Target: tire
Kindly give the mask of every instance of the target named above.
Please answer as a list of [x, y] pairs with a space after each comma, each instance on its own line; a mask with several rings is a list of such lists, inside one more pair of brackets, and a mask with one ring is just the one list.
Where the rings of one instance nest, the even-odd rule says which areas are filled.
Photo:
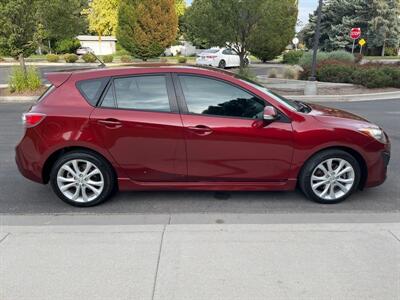
[[250, 59], [246, 58], [244, 59], [244, 63], [246, 67], [249, 66], [249, 60]]
[[218, 65], [218, 68], [225, 69], [226, 68], [226, 64], [225, 60], [221, 60]]
[[[116, 188], [116, 179], [112, 167], [104, 158], [89, 151], [73, 151], [67, 153], [59, 158], [54, 164], [50, 173], [50, 183], [55, 194], [63, 201], [73, 206], [82, 207], [88, 207], [97, 205], [107, 200]], [[63, 192], [61, 189], [63, 186], [65, 189], [67, 185], [69, 187]], [[91, 167], [87, 170], [84, 170], [88, 167]], [[78, 167], [78, 173], [76, 171]], [[75, 197], [78, 193], [77, 198]]]
[[[345, 151], [332, 149], [320, 152], [311, 157], [305, 164], [303, 167], [299, 177], [299, 185], [304, 194], [310, 199], [321, 204], [335, 204], [343, 201], [352, 194], [359, 185], [361, 175], [361, 171], [359, 163], [352, 155]], [[329, 169], [329, 163], [331, 167]]]

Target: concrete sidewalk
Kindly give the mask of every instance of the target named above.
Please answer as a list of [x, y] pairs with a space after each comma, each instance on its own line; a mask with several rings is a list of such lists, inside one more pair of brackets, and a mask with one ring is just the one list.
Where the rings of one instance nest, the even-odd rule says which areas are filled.
[[68, 226], [2, 226], [0, 236], [0, 299], [52, 299], [183, 299], [231, 300], [239, 299], [400, 299], [400, 223], [377, 223], [373, 224], [308, 224], [220, 225], [216, 224], [200, 225], [148, 225]]

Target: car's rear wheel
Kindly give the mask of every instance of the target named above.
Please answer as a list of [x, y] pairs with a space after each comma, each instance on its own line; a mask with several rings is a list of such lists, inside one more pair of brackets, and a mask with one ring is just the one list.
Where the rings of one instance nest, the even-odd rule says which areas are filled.
[[219, 63], [218, 68], [225, 69], [226, 68], [226, 64], [225, 60], [221, 60]]
[[334, 150], [330, 150], [324, 151], [313, 156], [304, 166], [300, 175], [299, 181], [301, 189], [307, 197], [319, 203], [328, 204], [338, 203], [344, 200], [353, 193], [359, 184], [361, 172], [359, 164], [353, 156], [345, 151], [332, 149]]
[[52, 188], [59, 198], [70, 205], [85, 207], [93, 206], [104, 202], [110, 195], [114, 188], [115, 176], [109, 164], [101, 157], [92, 153], [86, 152], [74, 151], [66, 154], [58, 159], [55, 163], [50, 174], [50, 180]]

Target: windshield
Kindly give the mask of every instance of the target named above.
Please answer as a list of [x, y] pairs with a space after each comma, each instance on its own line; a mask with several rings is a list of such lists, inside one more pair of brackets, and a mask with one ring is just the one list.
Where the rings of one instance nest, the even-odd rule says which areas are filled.
[[245, 82], [260, 91], [266, 94], [284, 105], [290, 109], [298, 111], [302, 110], [301, 109], [301, 105], [298, 103], [292, 100], [286, 98], [271, 91], [265, 87], [254, 81], [248, 79], [241, 76], [236, 75], [235, 77]]
[[218, 49], [208, 49], [204, 51], [202, 52], [204, 53], [216, 53], [220, 50]]

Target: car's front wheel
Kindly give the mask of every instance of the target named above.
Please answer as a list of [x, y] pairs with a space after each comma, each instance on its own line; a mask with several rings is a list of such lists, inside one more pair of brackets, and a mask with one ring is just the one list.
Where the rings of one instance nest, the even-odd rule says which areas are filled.
[[66, 154], [61, 157], [55, 162], [50, 175], [50, 182], [54, 191], [61, 200], [71, 205], [83, 207], [93, 206], [104, 202], [110, 195], [114, 188], [115, 176], [109, 164], [104, 159], [99, 156], [89, 152], [81, 152], [74, 151]]
[[358, 186], [360, 181], [361, 170], [358, 162], [352, 155], [345, 151], [333, 149], [321, 152], [309, 159], [303, 168], [299, 180], [300, 186], [305, 195], [309, 198], [317, 202], [325, 204], [331, 204], [341, 202], [351, 195]]

